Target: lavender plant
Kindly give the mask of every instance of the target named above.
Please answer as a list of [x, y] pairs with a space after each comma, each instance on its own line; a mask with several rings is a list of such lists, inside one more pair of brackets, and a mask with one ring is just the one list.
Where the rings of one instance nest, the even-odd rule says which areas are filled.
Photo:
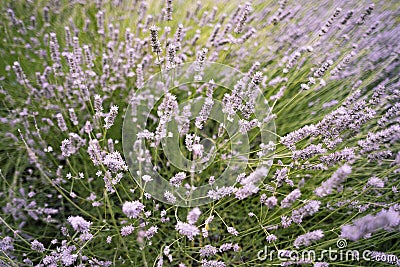
[[[0, 266], [348, 266], [400, 266], [400, 205], [399, 190], [400, 156], [400, 82], [399, 78], [400, 6], [396, 1], [250, 1], [147, 1], [143, 0], [83, 1], [50, 0], [14, 1], [5, 0], [1, 3], [0, 90], [1, 143], [0, 148]], [[321, 252], [331, 249], [359, 251], [371, 251], [367, 258], [331, 257]], [[259, 257], [265, 246], [280, 253], [270, 257]], [[300, 258], [300, 251], [316, 252], [316, 257]]]

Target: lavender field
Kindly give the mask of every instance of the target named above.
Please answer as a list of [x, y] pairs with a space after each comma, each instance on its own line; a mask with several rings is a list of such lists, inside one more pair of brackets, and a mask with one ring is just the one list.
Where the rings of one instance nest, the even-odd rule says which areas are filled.
[[180, 267], [271, 266], [400, 266], [400, 1], [328, 1], [263, 1], [101, 0], [4, 0], [0, 2], [0, 207], [0, 266], [176, 266]]

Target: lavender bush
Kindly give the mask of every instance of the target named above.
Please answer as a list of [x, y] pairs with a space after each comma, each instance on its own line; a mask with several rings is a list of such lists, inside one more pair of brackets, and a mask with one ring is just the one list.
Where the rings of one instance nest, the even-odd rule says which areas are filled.
[[[400, 266], [400, 211], [399, 184], [400, 162], [400, 83], [399, 76], [400, 28], [399, 24], [400, 4], [395, 1], [260, 1], [201, 1], [53, 0], [11, 1], [1, 2], [0, 91], [1, 108], [0, 183], [0, 266], [342, 266]], [[312, 250], [316, 252], [337, 248], [372, 252], [369, 259], [330, 258], [326, 257], [307, 259], [292, 255], [290, 251]], [[284, 252], [278, 257], [261, 258], [258, 252], [266, 247]]]

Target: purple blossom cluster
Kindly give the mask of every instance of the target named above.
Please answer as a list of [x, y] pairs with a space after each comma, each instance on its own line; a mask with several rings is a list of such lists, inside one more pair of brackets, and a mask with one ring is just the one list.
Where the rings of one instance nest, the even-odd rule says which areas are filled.
[[387, 210], [383, 209], [375, 215], [369, 214], [363, 217], [353, 220], [351, 224], [347, 224], [341, 227], [341, 237], [354, 241], [356, 241], [362, 238], [369, 238], [375, 232], [382, 229], [389, 230], [393, 230], [397, 229], [400, 224], [400, 215], [399, 211], [392, 209]]

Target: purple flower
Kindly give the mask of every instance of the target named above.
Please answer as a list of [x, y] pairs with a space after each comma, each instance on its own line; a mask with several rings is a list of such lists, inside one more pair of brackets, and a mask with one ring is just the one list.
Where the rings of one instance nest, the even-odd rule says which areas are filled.
[[215, 190], [209, 190], [207, 196], [214, 200], [218, 200], [222, 198], [230, 195], [236, 192], [237, 190], [238, 189], [232, 186], [226, 187], [222, 186], [224, 187], [216, 187]]
[[64, 141], [63, 139], [61, 146], [62, 156], [67, 157], [69, 157], [72, 153], [72, 145], [70, 140], [69, 139], [65, 139]]
[[238, 236], [239, 232], [233, 227], [227, 227], [227, 229], [228, 233], [229, 233], [235, 236]]
[[175, 203], [176, 202], [176, 198], [173, 193], [169, 192], [170, 191], [165, 191], [164, 193], [164, 197], [167, 201], [171, 203]]
[[152, 226], [147, 230], [146, 230], [144, 235], [148, 240], [152, 238], [158, 231], [158, 227], [156, 226]]
[[294, 243], [293, 243], [296, 248], [298, 248], [301, 246], [307, 246], [311, 245], [312, 242], [317, 241], [324, 237], [324, 234], [322, 230], [315, 230], [299, 236], [295, 239]]
[[123, 236], [127, 236], [131, 234], [134, 230], [135, 229], [133, 225], [127, 225], [129, 226], [125, 226], [121, 228], [121, 235]]
[[14, 246], [13, 245], [14, 239], [8, 236], [6, 236], [1, 240], [0, 241], [0, 250], [4, 252], [12, 252], [14, 250]]
[[235, 33], [241, 33], [243, 30], [244, 26], [248, 19], [248, 17], [252, 9], [251, 6], [252, 5], [248, 2], [247, 2], [244, 7], [241, 11], [241, 15], [234, 30]]
[[225, 243], [221, 245], [219, 249], [219, 252], [222, 252], [227, 251], [233, 248], [233, 244], [231, 243]]
[[284, 198], [281, 202], [281, 207], [283, 208], [287, 208], [291, 206], [294, 202], [295, 201], [301, 196], [301, 193], [299, 189], [295, 189]]
[[211, 245], [207, 245], [202, 248], [201, 248], [199, 252], [200, 252], [200, 257], [209, 257], [215, 255], [217, 252], [217, 248]]
[[202, 212], [201, 211], [198, 207], [193, 208], [191, 211], [190, 210], [187, 216], [187, 220], [189, 224], [193, 224], [197, 222], [198, 219]]
[[122, 158], [122, 157], [118, 151], [115, 151], [115, 152], [107, 154], [103, 159], [103, 164], [109, 168], [112, 172], [125, 171], [127, 171], [128, 168], [125, 162]]
[[64, 132], [68, 130], [66, 123], [62, 114], [60, 113], [59, 112], [56, 116], [58, 124], [59, 127], [62, 132]]
[[292, 218], [291, 216], [292, 221], [298, 224], [302, 223], [302, 219], [308, 216], [310, 216], [317, 212], [319, 208], [321, 203], [320, 201], [312, 200], [310, 201], [309, 201], [303, 206], [297, 209], [292, 211]]
[[354, 241], [356, 241], [364, 237], [368, 237], [370, 233], [371, 234], [377, 231], [382, 230], [390, 230], [394, 229], [400, 225], [400, 213], [397, 211], [389, 209], [390, 210], [384, 210], [384, 209], [375, 215], [370, 214], [352, 221], [352, 224], [348, 224], [341, 227], [341, 237]]
[[110, 129], [111, 127], [114, 123], [116, 117], [118, 113], [118, 106], [114, 105], [115, 106], [112, 106], [109, 113], [104, 120], [105, 121], [105, 125], [103, 126], [107, 129]]
[[171, 21], [172, 19], [172, 10], [173, 12], [172, 4], [172, 0], [166, 0], [166, 5], [164, 19], [167, 21]]
[[137, 201], [132, 201], [130, 202], [125, 202], [123, 205], [122, 210], [125, 215], [127, 215], [127, 217], [131, 219], [135, 219], [139, 217], [140, 213], [144, 210], [145, 207], [141, 202]]
[[270, 234], [266, 237], [266, 241], [269, 243], [271, 243], [277, 240], [277, 238], [274, 234]]
[[186, 223], [179, 221], [178, 222], [175, 227], [175, 228], [179, 233], [180, 234], [185, 236], [188, 237], [189, 240], [193, 240], [195, 236], [199, 235], [200, 231], [196, 226]]
[[92, 223], [86, 220], [80, 216], [70, 216], [68, 219], [68, 221], [71, 225], [75, 231], [80, 232], [85, 232], [89, 231], [89, 229]]
[[349, 165], [345, 164], [336, 170], [332, 176], [327, 180], [322, 183], [321, 186], [316, 189], [315, 190], [315, 194], [319, 197], [323, 197], [333, 193], [333, 190], [336, 189], [339, 191], [341, 190], [341, 185], [345, 180], [351, 173], [352, 169]]
[[34, 240], [31, 244], [31, 249], [36, 251], [39, 252], [44, 252], [45, 250], [44, 245], [40, 242], [36, 240]]
[[369, 178], [368, 183], [367, 181], [367, 186], [369, 186], [377, 188], [383, 188], [385, 184], [384, 185], [384, 181], [383, 181], [377, 177], [374, 176], [374, 177]]
[[320, 159], [321, 161], [329, 166], [331, 166], [341, 161], [345, 161], [347, 162], [351, 161], [356, 157], [354, 148], [344, 148], [344, 149], [330, 154], [326, 156], [322, 156]]
[[270, 209], [274, 208], [277, 204], [277, 198], [274, 196], [270, 196], [272, 197], [267, 198], [264, 203], [269, 209]]
[[162, 52], [161, 45], [158, 39], [158, 32], [159, 30], [155, 25], [151, 27], [150, 28], [151, 44], [152, 50], [154, 53], [159, 54]]
[[250, 183], [243, 186], [236, 190], [235, 194], [235, 198], [242, 200], [258, 192], [259, 190], [259, 188], [252, 183]]
[[175, 175], [175, 176], [170, 179], [169, 183], [175, 187], [177, 187], [177, 188], [181, 186], [182, 181], [186, 178], [186, 174], [184, 172], [180, 172]]

